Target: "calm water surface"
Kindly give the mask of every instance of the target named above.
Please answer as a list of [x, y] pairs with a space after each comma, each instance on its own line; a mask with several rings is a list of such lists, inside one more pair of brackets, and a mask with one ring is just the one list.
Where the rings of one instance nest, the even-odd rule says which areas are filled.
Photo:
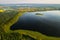
[[[60, 37], [60, 11], [59, 10], [56, 10], [52, 11], [47, 11], [35, 12], [27, 12], [23, 15], [21, 16], [17, 22], [16, 24], [15, 22], [14, 26], [13, 24], [10, 29], [13, 30], [21, 30], [19, 29], [27, 30], [36, 31], [49, 36], [55, 36]], [[40, 14], [38, 15], [37, 15], [35, 14]], [[41, 14], [43, 15], [39, 15]]]

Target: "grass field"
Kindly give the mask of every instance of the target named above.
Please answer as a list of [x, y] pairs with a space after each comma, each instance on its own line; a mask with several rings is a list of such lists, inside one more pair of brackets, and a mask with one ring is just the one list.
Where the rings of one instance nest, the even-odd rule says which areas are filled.
[[0, 40], [60, 40], [60, 38], [56, 37], [51, 37], [41, 34], [41, 33], [28, 30], [13, 30], [15, 31], [10, 30], [10, 26], [14, 24], [16, 21], [17, 23], [18, 18], [23, 15], [24, 12], [12, 11], [6, 11], [1, 13], [0, 14]]

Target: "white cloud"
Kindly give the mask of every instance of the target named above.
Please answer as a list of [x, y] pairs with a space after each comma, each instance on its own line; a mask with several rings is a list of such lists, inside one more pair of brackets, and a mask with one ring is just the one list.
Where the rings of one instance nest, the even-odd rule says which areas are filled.
[[16, 3], [14, 4], [19, 3], [45, 3], [48, 4], [46, 3], [53, 4], [60, 4], [60, 0], [0, 0], [0, 4], [9, 4]]

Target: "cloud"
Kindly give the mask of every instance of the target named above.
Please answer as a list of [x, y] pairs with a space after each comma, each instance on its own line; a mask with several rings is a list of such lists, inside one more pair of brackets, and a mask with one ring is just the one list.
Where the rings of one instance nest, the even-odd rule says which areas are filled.
[[23, 3], [43, 3], [48, 4], [46, 3], [53, 4], [60, 4], [60, 0], [0, 0], [0, 4], [12, 4]]

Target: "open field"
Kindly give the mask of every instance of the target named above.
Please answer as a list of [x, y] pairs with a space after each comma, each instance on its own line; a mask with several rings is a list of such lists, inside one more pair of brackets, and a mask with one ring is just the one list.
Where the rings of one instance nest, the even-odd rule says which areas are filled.
[[[22, 10], [16, 11], [9, 11], [1, 12], [0, 15], [0, 36], [1, 38], [0, 39], [3, 40], [60, 40], [60, 38], [56, 37], [49, 37], [38, 32], [31, 31], [27, 30], [13, 30], [15, 31], [10, 30], [10, 26], [14, 24], [16, 21], [17, 23], [18, 18], [24, 14], [25, 12], [33, 12], [31, 10], [34, 10], [32, 9], [30, 10], [29, 8], [29, 11], [26, 10], [28, 9], [23, 9], [25, 10], [20, 11]], [[35, 9], [35, 11], [36, 11], [36, 10]]]

